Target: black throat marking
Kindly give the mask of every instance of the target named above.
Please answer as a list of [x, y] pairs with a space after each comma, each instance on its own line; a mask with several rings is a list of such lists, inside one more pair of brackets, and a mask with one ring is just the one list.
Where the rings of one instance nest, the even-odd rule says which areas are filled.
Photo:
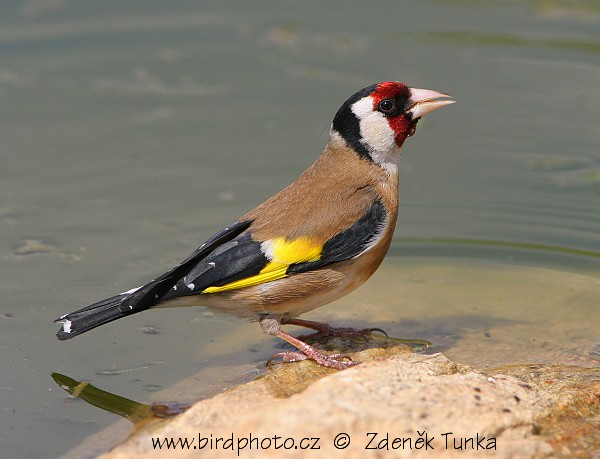
[[345, 140], [347, 144], [357, 152], [359, 156], [370, 161], [373, 161], [369, 151], [366, 146], [362, 142], [362, 137], [360, 131], [360, 122], [356, 115], [352, 112], [352, 105], [361, 99], [370, 95], [376, 88], [378, 84], [374, 84], [359, 91], [349, 98], [340, 108], [333, 119], [332, 128]]

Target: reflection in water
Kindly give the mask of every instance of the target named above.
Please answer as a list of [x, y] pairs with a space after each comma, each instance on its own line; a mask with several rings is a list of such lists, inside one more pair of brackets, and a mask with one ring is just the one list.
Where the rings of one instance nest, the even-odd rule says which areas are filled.
[[94, 406], [101, 409], [117, 415], [126, 419], [132, 423], [136, 429], [143, 427], [159, 419], [163, 419], [175, 416], [187, 410], [190, 406], [186, 404], [172, 403], [160, 403], [146, 404], [137, 402], [103, 390], [96, 387], [88, 382], [75, 380], [59, 373], [52, 373], [51, 376], [58, 385], [72, 396], [81, 399]]
[[[192, 405], [176, 402], [167, 402], [147, 404], [134, 401], [100, 389], [88, 382], [75, 380], [65, 375], [55, 372], [50, 375], [58, 385], [72, 396], [83, 400], [91, 405], [129, 420], [137, 428], [143, 427], [157, 420], [175, 416], [187, 410]], [[369, 335], [357, 335], [328, 336], [316, 331], [316, 333], [305, 335], [303, 339], [320, 350], [351, 355], [367, 350], [382, 352], [387, 349], [399, 348], [406, 352], [422, 352], [432, 344], [428, 341], [416, 339], [406, 339], [390, 337], [385, 334], [373, 333]], [[267, 361], [269, 371], [256, 375], [261, 378], [268, 377], [274, 370], [276, 374], [295, 374], [295, 369], [300, 362], [290, 363], [282, 363]], [[310, 361], [301, 364], [309, 364], [313, 375], [321, 377], [334, 371]], [[296, 388], [293, 393], [299, 392], [297, 381], [292, 385]], [[285, 388], [286, 384], [280, 381], [279, 385]], [[187, 393], [180, 396], [186, 397]], [[289, 388], [284, 390], [289, 392]]]

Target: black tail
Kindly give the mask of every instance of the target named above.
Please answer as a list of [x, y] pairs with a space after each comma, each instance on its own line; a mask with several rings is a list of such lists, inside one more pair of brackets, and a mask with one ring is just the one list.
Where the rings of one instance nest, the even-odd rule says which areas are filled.
[[125, 294], [121, 294], [116, 296], [103, 300], [78, 310], [62, 316], [55, 320], [55, 322], [63, 321], [63, 327], [58, 331], [56, 336], [60, 340], [66, 340], [104, 324], [128, 315], [124, 313], [120, 310], [120, 306], [124, 299], [130, 295]]
[[150, 308], [159, 303], [173, 287], [179, 279], [183, 278], [195, 265], [217, 247], [233, 239], [251, 226], [252, 220], [249, 221], [238, 221], [218, 233], [197, 249], [187, 258], [174, 268], [146, 284], [142, 286], [90, 305], [68, 314], [59, 317], [55, 322], [63, 321], [63, 326], [57, 333], [58, 340], [66, 340], [112, 321]]

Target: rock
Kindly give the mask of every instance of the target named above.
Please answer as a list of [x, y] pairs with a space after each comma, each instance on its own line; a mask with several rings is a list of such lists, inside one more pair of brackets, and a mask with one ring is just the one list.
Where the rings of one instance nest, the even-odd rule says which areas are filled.
[[[339, 372], [321, 368], [311, 361], [279, 365], [258, 379], [197, 403], [184, 413], [168, 421], [147, 426], [102, 457], [108, 459], [157, 457], [157, 441], [161, 442], [162, 455], [170, 457], [248, 457], [252, 456], [297, 458], [312, 457], [436, 457], [441, 453], [447, 458], [498, 457], [507, 458], [554, 457], [558, 452], [565, 457], [582, 457], [600, 451], [597, 422], [600, 411], [600, 369], [532, 365], [508, 367], [482, 372], [452, 362], [441, 354], [428, 355], [413, 353], [404, 346], [385, 349], [369, 349], [352, 355], [361, 365]], [[169, 448], [164, 440], [176, 442]]]

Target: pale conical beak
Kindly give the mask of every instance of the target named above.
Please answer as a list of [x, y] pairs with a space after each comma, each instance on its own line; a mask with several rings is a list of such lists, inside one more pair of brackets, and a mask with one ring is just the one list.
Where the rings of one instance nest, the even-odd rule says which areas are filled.
[[406, 111], [412, 114], [413, 121], [441, 107], [455, 103], [455, 100], [450, 99], [450, 95], [431, 90], [414, 88], [410, 88], [410, 96], [409, 100], [410, 108]]

